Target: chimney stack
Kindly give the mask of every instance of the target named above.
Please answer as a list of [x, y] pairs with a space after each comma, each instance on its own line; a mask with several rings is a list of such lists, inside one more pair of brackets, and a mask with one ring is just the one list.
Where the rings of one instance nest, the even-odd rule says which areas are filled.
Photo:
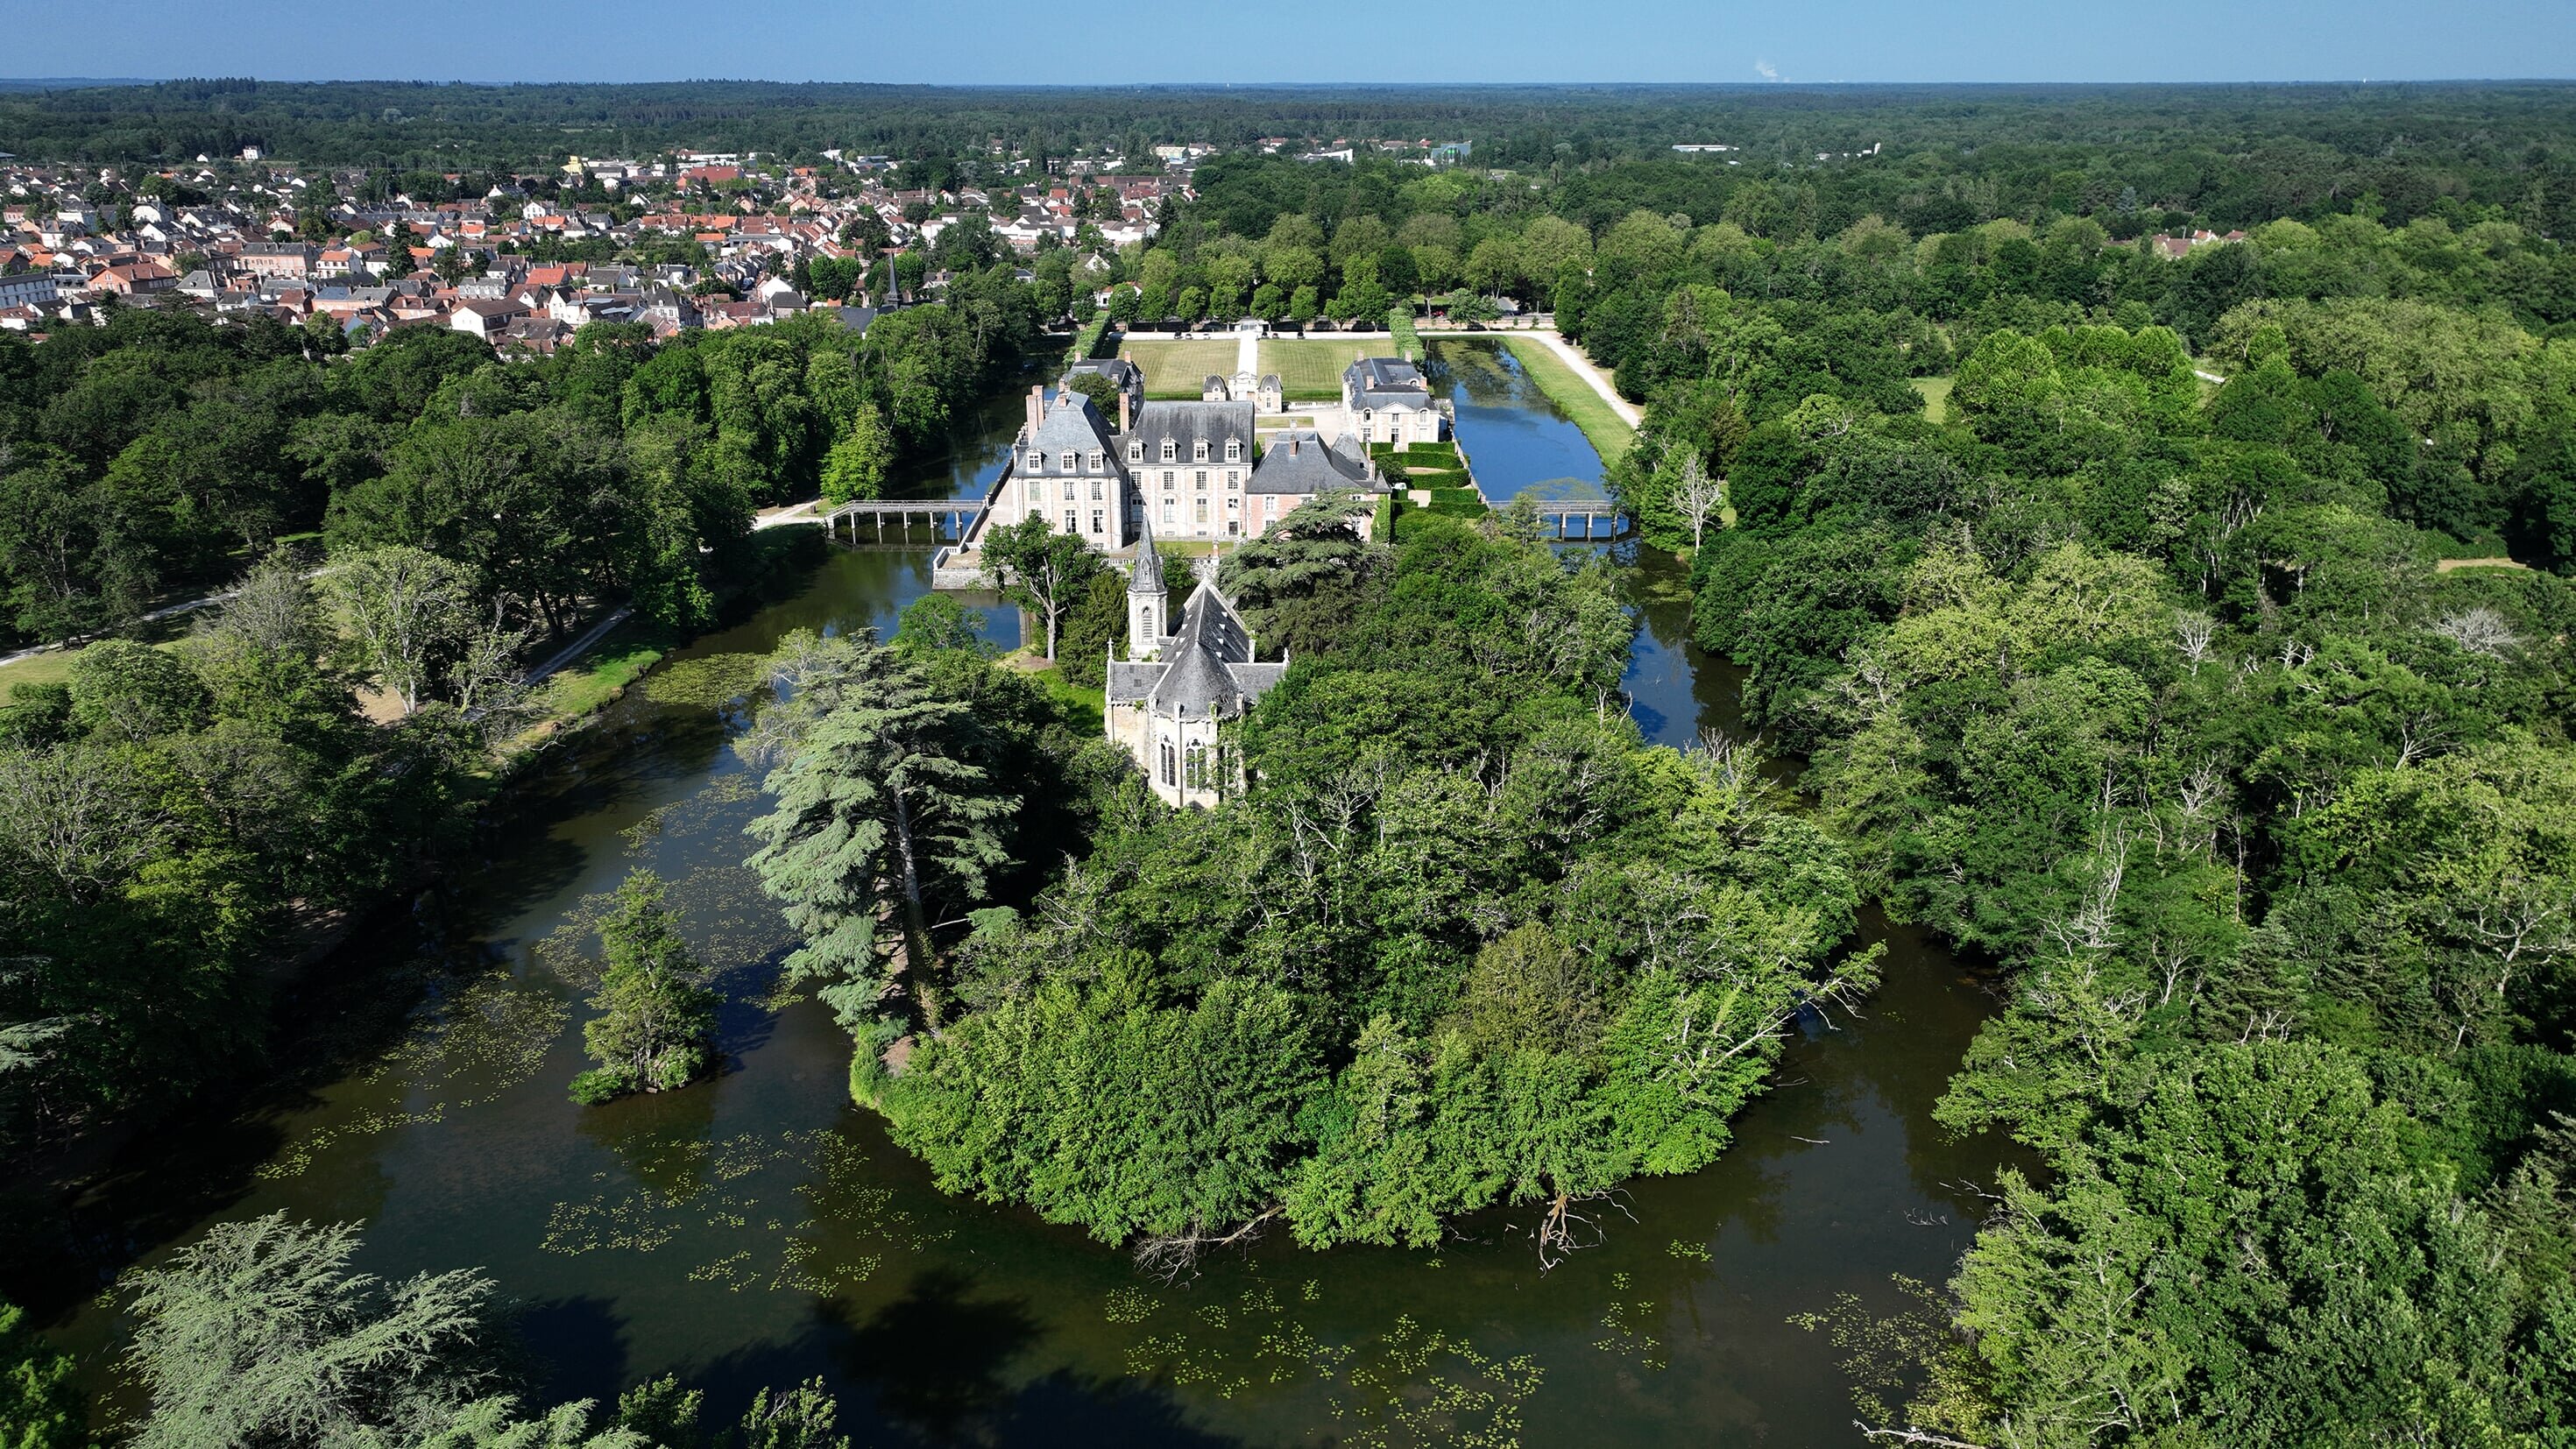
[[1044, 408], [1044, 386], [1040, 384], [1032, 386], [1027, 402], [1027, 418], [1026, 423], [1029, 440], [1034, 441], [1042, 421]]
[[1129, 390], [1123, 386], [1118, 389], [1118, 417], [1117, 430], [1120, 435], [1124, 435], [1131, 431], [1131, 406]]

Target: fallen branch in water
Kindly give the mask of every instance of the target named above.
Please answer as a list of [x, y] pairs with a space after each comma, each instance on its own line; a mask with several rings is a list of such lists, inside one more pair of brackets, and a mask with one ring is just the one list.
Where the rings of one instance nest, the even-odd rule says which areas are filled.
[[1988, 1449], [1986, 1446], [1917, 1429], [1872, 1428], [1857, 1420], [1853, 1420], [1854, 1427], [1862, 1432], [1864, 1438], [1896, 1444], [1937, 1446], [1941, 1449]]
[[1617, 1189], [1577, 1196], [1563, 1190], [1558, 1192], [1536, 1230], [1536, 1240], [1542, 1272], [1550, 1270], [1575, 1251], [1597, 1244], [1604, 1237], [1593, 1217], [1575, 1210], [1574, 1204], [1606, 1201], [1634, 1222], [1624, 1203], [1625, 1194]]
[[1169, 1283], [1194, 1271], [1199, 1256], [1205, 1251], [1242, 1245], [1257, 1239], [1264, 1223], [1284, 1212], [1284, 1204], [1270, 1208], [1229, 1231], [1217, 1235], [1194, 1231], [1144, 1238], [1137, 1243], [1132, 1254], [1138, 1268]]

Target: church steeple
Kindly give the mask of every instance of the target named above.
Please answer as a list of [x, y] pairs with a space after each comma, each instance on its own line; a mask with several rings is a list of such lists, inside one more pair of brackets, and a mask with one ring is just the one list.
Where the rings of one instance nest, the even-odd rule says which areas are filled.
[[1128, 591], [1129, 661], [1137, 662], [1159, 658], [1165, 632], [1162, 626], [1169, 606], [1161, 562], [1155, 549], [1149, 512], [1141, 529]]

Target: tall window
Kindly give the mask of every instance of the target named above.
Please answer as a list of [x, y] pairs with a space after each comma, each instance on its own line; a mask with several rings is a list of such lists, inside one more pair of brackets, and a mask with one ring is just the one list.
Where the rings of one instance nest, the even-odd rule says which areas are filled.
[[1102, 532], [1104, 516], [1103, 511], [1094, 509], [1090, 517], [1090, 531], [1095, 534]]
[[1167, 786], [1172, 786], [1178, 784], [1175, 766], [1175, 753], [1169, 741], [1160, 745], [1161, 782]]
[[1229, 470], [1226, 476], [1226, 482], [1229, 490], [1238, 490], [1241, 485], [1241, 475], [1239, 470]]
[[1176, 473], [1172, 470], [1165, 470], [1162, 475], [1162, 485], [1166, 492], [1174, 488], [1176, 481]]
[[1095, 479], [1090, 485], [1090, 498], [1096, 502], [1103, 500], [1103, 484]]
[[1069, 509], [1064, 512], [1064, 531], [1070, 535], [1079, 531], [1078, 527], [1077, 512]]
[[1196, 791], [1210, 788], [1206, 766], [1206, 752], [1203, 745], [1191, 744], [1186, 751], [1186, 784], [1188, 789]]
[[1177, 519], [1175, 501], [1167, 497], [1163, 505], [1163, 521], [1168, 525], [1174, 524]]
[[1077, 484], [1070, 480], [1066, 480], [1061, 484], [1063, 501], [1070, 502], [1075, 500]]
[[1156, 631], [1154, 610], [1151, 605], [1146, 605], [1141, 608], [1140, 619], [1140, 626], [1145, 638], [1150, 639], [1159, 637]]
[[1263, 512], [1265, 517], [1276, 517], [1278, 512], [1279, 499], [1276, 494], [1263, 496]]
[[1208, 500], [1203, 497], [1196, 500], [1195, 519], [1204, 531], [1204, 525], [1209, 521]]
[[1204, 492], [1208, 488], [1209, 475], [1206, 470], [1199, 470], [1194, 474], [1196, 491]]

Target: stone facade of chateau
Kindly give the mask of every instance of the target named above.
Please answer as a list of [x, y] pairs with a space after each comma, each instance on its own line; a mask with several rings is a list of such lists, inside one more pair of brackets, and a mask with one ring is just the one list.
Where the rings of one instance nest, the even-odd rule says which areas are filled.
[[1241, 715], [1286, 673], [1287, 662], [1256, 663], [1254, 639], [1241, 616], [1214, 586], [1212, 567], [1198, 581], [1175, 620], [1171, 619], [1163, 572], [1150, 525], [1143, 532], [1129, 587], [1129, 658], [1108, 661], [1104, 731], [1137, 761], [1158, 797], [1174, 807], [1214, 806], [1242, 786], [1242, 767], [1221, 727]]
[[[1055, 391], [1032, 387], [1009, 474], [990, 500], [983, 528], [1010, 526], [1033, 514], [1105, 553], [1124, 555], [1148, 526], [1164, 540], [1236, 541], [1261, 534], [1296, 507], [1329, 488], [1381, 492], [1386, 486], [1368, 457], [1365, 435], [1348, 432], [1329, 441], [1317, 428], [1288, 428], [1262, 444], [1255, 424], [1276, 379], [1260, 379], [1245, 398], [1216, 378], [1200, 401], [1145, 401], [1142, 373], [1123, 359], [1078, 362]], [[1419, 387], [1419, 371], [1389, 359], [1366, 359], [1354, 369], [1384, 365], [1383, 388], [1345, 397], [1359, 396], [1380, 440], [1440, 436], [1443, 417], [1426, 402], [1413, 409], [1401, 384], [1407, 373]], [[1116, 416], [1070, 382], [1085, 373], [1111, 383]], [[1338, 422], [1328, 409], [1316, 421]]]

